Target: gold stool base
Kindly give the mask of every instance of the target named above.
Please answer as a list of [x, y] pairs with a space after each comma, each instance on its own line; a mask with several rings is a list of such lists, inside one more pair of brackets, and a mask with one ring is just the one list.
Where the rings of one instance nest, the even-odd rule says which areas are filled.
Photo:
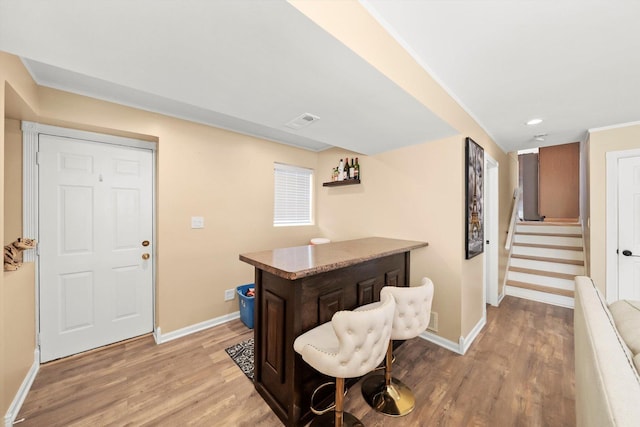
[[[330, 411], [318, 416], [316, 416], [309, 425], [309, 427], [326, 427], [335, 425], [335, 415], [334, 411]], [[344, 411], [343, 416], [343, 427], [364, 427], [364, 424], [360, 420], [350, 413]]]
[[391, 378], [391, 385], [385, 386], [385, 379], [384, 375], [372, 375], [364, 379], [361, 389], [364, 399], [372, 408], [381, 413], [392, 416], [403, 416], [408, 414], [415, 408], [415, 398], [410, 388], [395, 378]]

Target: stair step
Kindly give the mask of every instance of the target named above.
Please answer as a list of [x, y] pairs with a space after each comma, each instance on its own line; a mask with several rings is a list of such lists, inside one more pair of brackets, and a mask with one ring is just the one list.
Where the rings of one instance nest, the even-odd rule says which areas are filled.
[[552, 236], [565, 237], [582, 238], [582, 234], [580, 233], [559, 233], [539, 232], [518, 232], [514, 233], [517, 235], [538, 236]]
[[557, 277], [545, 275], [531, 274], [531, 273], [515, 271], [511, 269], [507, 273], [507, 280], [511, 280], [517, 282], [529, 283], [533, 285], [545, 286], [545, 287], [569, 290], [573, 290], [575, 287], [574, 275], [571, 278]]
[[545, 217], [544, 220], [545, 223], [552, 223], [559, 224], [566, 223], [575, 224], [579, 224], [579, 218], [576, 217], [572, 218], [561, 217], [553, 218]]
[[583, 250], [582, 246], [564, 246], [544, 244], [522, 243], [514, 243], [513, 246], [528, 247], [534, 248], [549, 249], [554, 249], [572, 251], [581, 251]]
[[529, 259], [530, 257], [511, 256], [510, 266], [513, 267], [549, 272], [562, 273], [576, 276], [585, 274], [584, 266], [573, 261], [569, 262], [557, 262], [557, 259], [545, 259], [541, 260], [535, 259]]
[[510, 266], [509, 271], [517, 272], [522, 273], [540, 276], [544, 276], [574, 281], [576, 274], [565, 273], [545, 270], [540, 270], [520, 267], [514, 266]]
[[567, 222], [551, 223], [546, 222], [523, 222], [517, 223], [507, 275], [505, 292], [509, 295], [567, 307], [574, 307], [574, 300], [575, 276], [584, 274], [585, 268], [583, 249], [582, 227], [579, 223]]
[[514, 234], [530, 233], [539, 234], [549, 234], [553, 235], [572, 234], [582, 234], [582, 229], [579, 227], [532, 227], [524, 226], [522, 227], [518, 227], [514, 230]]
[[512, 247], [512, 254], [521, 255], [540, 257], [563, 259], [564, 260], [578, 260], [582, 261], [584, 257], [582, 251], [572, 250], [566, 250], [558, 248], [553, 248], [553, 249], [529, 245], [518, 245], [514, 244]]
[[581, 223], [577, 221], [560, 221], [556, 222], [546, 220], [548, 221], [518, 221], [517, 224], [521, 225], [544, 226], [581, 226]]
[[549, 257], [535, 256], [519, 254], [512, 254], [511, 258], [526, 260], [538, 261], [545, 262], [549, 262], [567, 264], [580, 266], [584, 266], [584, 260], [567, 259], [551, 258]]
[[561, 289], [540, 285], [523, 282], [511, 280], [507, 280], [507, 286], [511, 286], [541, 292], [557, 295], [573, 298], [574, 296], [574, 290]]
[[518, 223], [516, 225], [515, 232], [518, 233], [526, 232], [535, 233], [563, 234], [582, 234], [582, 227], [579, 225], [558, 225], [542, 224]]
[[583, 244], [581, 237], [569, 237], [562, 235], [547, 235], [525, 234], [515, 234], [514, 239], [514, 244], [520, 243], [525, 244], [531, 244], [547, 246], [562, 247], [571, 247], [582, 248]]

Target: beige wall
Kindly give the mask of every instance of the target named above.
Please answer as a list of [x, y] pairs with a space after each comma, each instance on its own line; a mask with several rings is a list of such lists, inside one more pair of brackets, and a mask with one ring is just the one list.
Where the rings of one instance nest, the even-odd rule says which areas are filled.
[[[456, 272], [445, 280], [446, 285], [435, 282], [436, 288], [440, 287], [434, 298], [434, 308], [455, 306], [440, 313], [441, 335], [455, 342], [462, 336], [466, 336], [480, 320], [483, 312], [482, 297], [484, 255], [464, 261], [464, 187], [463, 183], [464, 137], [470, 136], [479, 144], [499, 163], [500, 211], [499, 228], [501, 236], [507, 233], [510, 205], [514, 185], [512, 165], [508, 157], [491, 139], [486, 133], [456, 102], [377, 22], [357, 1], [336, 2], [328, 1], [311, 2], [290, 0], [294, 6], [418, 100], [459, 132], [459, 136], [441, 141], [424, 144], [365, 159], [363, 179], [376, 204], [384, 203], [387, 198], [395, 201], [402, 198], [395, 196], [394, 192], [405, 196], [404, 208], [411, 208], [422, 193], [436, 201], [430, 209], [441, 209], [447, 216], [445, 221], [425, 230], [421, 212], [409, 213], [399, 209], [399, 217], [385, 216], [385, 221], [374, 225], [399, 222], [403, 225], [384, 225], [383, 229], [401, 231], [408, 238], [417, 238], [410, 230], [418, 229], [432, 245], [422, 251], [431, 255], [419, 255], [415, 265], [422, 261], [421, 257], [440, 257], [440, 263], [423, 260], [434, 269], [421, 269], [429, 275], [440, 274], [435, 271], [445, 266]], [[441, 176], [435, 179], [433, 193], [423, 190], [424, 183], [419, 180], [420, 169], [442, 171], [448, 180]], [[406, 176], [396, 176], [396, 172], [387, 164], [396, 155], [399, 162], [410, 161], [417, 168]], [[508, 253], [504, 251], [502, 242], [500, 252], [500, 287], [503, 282]], [[380, 189], [369, 183], [372, 171], [381, 175], [377, 182], [387, 180], [388, 185]], [[331, 229], [325, 215], [321, 220], [321, 227]], [[436, 246], [436, 240], [449, 239], [444, 247]], [[411, 275], [414, 280], [420, 270], [414, 267]], [[441, 199], [447, 199], [442, 206], [438, 205]], [[349, 192], [365, 191], [349, 188]], [[331, 165], [341, 156], [334, 156]]]
[[[18, 271], [3, 272], [3, 294], [1, 299], [3, 307], [2, 312], [6, 328], [2, 337], [2, 351], [5, 362], [5, 368], [1, 371], [3, 375], [3, 388], [15, 394], [8, 393], [2, 401], [4, 411], [8, 407], [34, 361], [35, 339], [35, 289], [34, 285], [35, 275], [35, 263], [25, 263]], [[13, 241], [22, 234], [22, 169], [21, 165], [22, 157], [22, 141], [20, 129], [20, 122], [14, 119], [5, 119], [4, 146], [4, 183], [4, 234], [5, 244]]]
[[621, 151], [640, 148], [640, 124], [623, 127], [619, 127], [590, 132], [588, 147], [588, 184], [590, 197], [589, 204], [590, 226], [588, 242], [589, 246], [590, 274], [601, 291], [605, 293], [606, 276], [606, 152]]
[[[472, 136], [500, 165], [500, 234], [506, 233], [514, 181], [513, 163], [477, 124], [368, 14], [357, 2], [304, 2], [297, 5], [328, 30], [457, 130], [458, 136], [413, 146], [374, 156], [358, 156], [362, 165], [363, 185], [335, 188], [321, 187], [338, 158], [352, 154], [333, 149], [319, 154], [231, 132], [51, 89], [36, 87], [17, 57], [0, 53], [0, 82], [9, 81], [17, 96], [36, 113], [38, 122], [158, 141], [157, 172], [157, 301], [156, 324], [166, 333], [236, 311], [238, 301], [222, 302], [224, 290], [253, 280], [253, 268], [238, 261], [238, 253], [306, 243], [312, 236], [325, 235], [336, 240], [373, 235], [429, 241], [430, 246], [412, 252], [411, 282], [415, 283], [423, 274], [432, 277], [436, 283], [434, 310], [440, 313], [440, 336], [455, 342], [469, 333], [482, 317], [483, 254], [470, 260], [464, 260], [464, 136]], [[317, 172], [317, 217], [319, 226], [272, 228], [273, 196], [273, 165], [275, 161], [314, 168]], [[3, 400], [5, 409], [17, 390], [4, 388], [9, 370], [2, 361]], [[205, 217], [205, 229], [190, 230], [190, 217], [195, 215]], [[500, 250], [500, 280], [503, 284], [507, 252]], [[28, 335], [33, 333], [33, 325], [26, 322], [18, 327]], [[8, 336], [3, 325], [1, 338], [4, 345]], [[19, 363], [28, 367], [32, 362], [25, 357]], [[6, 326], [8, 318], [3, 310], [0, 319]], [[0, 282], [2, 302], [5, 295]]]
[[429, 246], [411, 252], [411, 270], [410, 283], [417, 284], [422, 276], [429, 276], [434, 281], [435, 287], [433, 310], [440, 313], [440, 334], [457, 342], [461, 327], [461, 253], [464, 258], [464, 198], [459, 195], [463, 186], [464, 145], [460, 136], [405, 148], [369, 157], [335, 149], [321, 153], [318, 165], [319, 175], [335, 166], [340, 158], [358, 156], [361, 165], [362, 185], [320, 188], [318, 194], [319, 220], [325, 236], [335, 240], [342, 240], [374, 235], [378, 236], [414, 240], [427, 241]]
[[14, 242], [18, 237], [22, 237], [22, 135], [20, 127], [20, 121], [15, 119], [5, 119], [4, 174], [5, 183], [4, 192], [4, 245]]
[[[3, 273], [0, 277], [0, 410], [5, 414], [26, 374], [33, 363], [35, 346], [33, 266], [25, 265], [22, 271], [11, 273]], [[0, 225], [0, 236], [3, 242], [7, 239], [4, 226], [6, 216], [16, 218], [12, 207], [5, 206], [5, 137], [10, 146], [15, 139], [15, 123], [8, 119], [33, 118], [33, 113], [37, 108], [37, 88], [21, 62], [17, 57], [0, 52], [0, 117], [4, 118], [0, 122], [0, 166], [3, 170], [0, 174], [0, 188], [3, 192], [0, 202]], [[5, 126], [8, 130], [5, 136]]]
[[[136, 135], [146, 135], [158, 140], [157, 173], [157, 323], [163, 334], [237, 311], [238, 301], [223, 302], [224, 290], [253, 281], [253, 268], [237, 259], [240, 253], [279, 247], [305, 244], [319, 232], [317, 226], [273, 228], [273, 163], [280, 162], [316, 169], [317, 153], [262, 140], [252, 137], [42, 87], [40, 91], [40, 122], [56, 123], [72, 121], [81, 126], [91, 125]], [[203, 216], [205, 221], [205, 229], [190, 229], [190, 216]]]
[[[237, 301], [223, 302], [224, 290], [253, 281], [253, 268], [237, 260], [239, 253], [271, 248], [304, 244], [319, 233], [318, 226], [273, 228], [272, 223], [273, 201], [273, 162], [280, 162], [316, 168], [317, 153], [238, 134], [46, 88], [36, 88], [27, 98], [37, 105], [37, 119], [40, 123], [60, 125], [158, 141], [157, 174], [157, 254], [156, 324], [166, 333], [239, 310]], [[14, 378], [24, 376], [33, 362], [35, 327], [33, 321], [27, 322], [13, 316], [13, 309], [26, 301], [31, 303], [23, 312], [27, 318], [35, 311], [33, 283], [11, 288], [0, 286], [2, 331], [2, 410], [6, 411], [17, 390]], [[16, 57], [0, 53], [0, 70], [12, 70], [5, 79], [19, 87], [8, 99], [22, 99], [20, 84], [29, 81], [28, 74]], [[4, 122], [1, 142], [9, 153], [12, 173], [19, 168], [17, 164], [19, 151], [14, 149], [16, 121], [8, 120], [8, 142], [5, 147]], [[32, 344], [28, 354], [10, 344], [16, 333]], [[14, 221], [20, 215], [12, 209], [2, 230], [12, 235], [16, 233]], [[197, 215], [205, 217], [205, 229], [195, 230], [190, 229], [190, 218]], [[2, 109], [11, 116], [20, 115], [23, 106]], [[6, 187], [5, 192], [10, 199], [14, 198], [13, 188]]]
[[[8, 385], [8, 365], [6, 361], [7, 358], [4, 353], [8, 343], [5, 327], [6, 309], [5, 311], [6, 292], [4, 286], [4, 276], [0, 280], [0, 342], [2, 345], [2, 351], [0, 351], [0, 414], [5, 414], [9, 407], [17, 389], [10, 388]], [[0, 188], [4, 188], [4, 160], [5, 122], [4, 118], [5, 106], [5, 82], [6, 78], [3, 74], [2, 66], [0, 66], [0, 113], [0, 151], [0, 156], [2, 156], [2, 163], [3, 173], [1, 174], [2, 184]], [[0, 208], [0, 215], [4, 215], [4, 199], [2, 198], [2, 205]], [[4, 242], [4, 223], [0, 233]], [[3, 57], [0, 52], [0, 65], [2, 64]]]
[[580, 186], [580, 215], [582, 223], [585, 260], [585, 275], [590, 275], [591, 254], [590, 239], [590, 188], [589, 179], [590, 175], [589, 166], [589, 152], [590, 148], [589, 135], [586, 141], [581, 143], [580, 162], [581, 167]]
[[3, 387], [7, 390], [8, 394], [4, 403], [4, 414], [25, 378], [34, 361], [34, 352], [36, 347], [35, 332], [36, 328], [35, 321], [35, 263], [26, 263], [18, 270], [3, 273], [4, 279], [4, 298], [9, 303], [4, 305], [6, 330], [3, 339], [2, 351], [6, 361], [6, 369], [3, 373], [4, 381]]

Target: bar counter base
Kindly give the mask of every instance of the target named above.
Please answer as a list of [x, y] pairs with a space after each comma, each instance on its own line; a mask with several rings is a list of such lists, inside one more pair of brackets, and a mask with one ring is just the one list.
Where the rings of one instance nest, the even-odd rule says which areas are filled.
[[[409, 277], [410, 251], [375, 259], [347, 267], [293, 280], [288, 280], [256, 267], [255, 274], [256, 298], [255, 305], [255, 388], [286, 426], [303, 426], [315, 416], [309, 409], [311, 393], [319, 384], [334, 380], [321, 374], [306, 364], [293, 348], [293, 342], [296, 337], [318, 325], [330, 321], [334, 313], [341, 310], [347, 310], [379, 300], [380, 291], [383, 286], [408, 286]], [[355, 383], [358, 379], [352, 379], [347, 385]]]

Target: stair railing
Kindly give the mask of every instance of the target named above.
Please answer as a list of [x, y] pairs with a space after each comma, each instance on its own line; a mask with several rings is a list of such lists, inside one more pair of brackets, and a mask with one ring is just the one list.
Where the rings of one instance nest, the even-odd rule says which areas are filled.
[[510, 250], [512, 243], [515, 230], [515, 226], [517, 219], [518, 206], [519, 204], [521, 194], [520, 193], [519, 188], [515, 188], [513, 198], [513, 205], [511, 217], [505, 245], [505, 250]]

